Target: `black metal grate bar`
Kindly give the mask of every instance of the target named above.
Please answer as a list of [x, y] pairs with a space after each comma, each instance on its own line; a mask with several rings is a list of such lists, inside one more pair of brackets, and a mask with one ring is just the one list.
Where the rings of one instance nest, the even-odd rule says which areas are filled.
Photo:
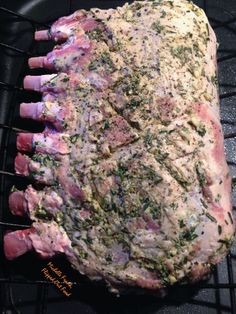
[[6, 283], [23, 284], [30, 284], [28, 285], [37, 284], [53, 284], [48, 281], [44, 280], [30, 280], [26, 279], [22, 280], [23, 279], [9, 278], [0, 278], [0, 283]]
[[21, 314], [21, 313], [17, 308], [15, 304], [15, 303], [13, 295], [12, 287], [11, 285], [7, 285], [8, 292], [11, 309], [12, 308], [16, 314]]
[[209, 20], [212, 24], [212, 26], [215, 31], [220, 28], [223, 27], [230, 31], [231, 32], [235, 34], [236, 34], [236, 28], [230, 25], [234, 22], [229, 23], [228, 21], [226, 22], [221, 22], [221, 21], [217, 19], [212, 17], [208, 17]]
[[225, 139], [229, 139], [236, 138], [236, 132], [230, 134], [226, 134], [224, 137]]
[[[8, 278], [0, 278], [0, 283], [7, 283], [22, 284], [26, 284], [30, 285], [34, 284], [47, 285], [52, 285], [53, 287], [53, 283], [45, 280], [30, 280], [26, 279]], [[234, 283], [223, 283], [206, 284], [202, 283], [204, 284], [199, 284], [196, 286], [200, 289], [214, 289], [218, 290], [223, 289], [225, 290], [230, 289], [236, 289], [236, 284]], [[186, 285], [178, 285], [178, 289], [186, 289]], [[76, 286], [81, 284], [76, 281], [72, 282], [72, 284]], [[19, 225], [19, 228], [27, 227], [28, 228], [30, 226]], [[63, 283], [64, 282], [59, 281], [59, 283]]]
[[39, 314], [45, 314], [47, 310], [47, 300], [48, 288], [48, 284], [46, 285], [39, 285], [38, 288], [38, 300], [36, 313]]
[[3, 82], [0, 81], [0, 88], [1, 88], [8, 90], [12, 90], [23, 91], [25, 90], [21, 87], [15, 86], [11, 84]]
[[21, 228], [27, 228], [31, 227], [30, 225], [16, 224], [11, 223], [7, 222], [0, 222], [0, 225], [4, 227], [8, 227]]
[[222, 119], [221, 120], [221, 124], [233, 126], [236, 125], [236, 121], [230, 121]]
[[219, 85], [220, 87], [229, 88], [236, 88], [236, 85], [235, 84], [225, 83], [220, 83]]
[[15, 47], [9, 45], [4, 43], [0, 43], [0, 47], [4, 48], [17, 52], [21, 54], [23, 54], [30, 57], [31, 56], [33, 56], [31, 53]]
[[236, 91], [232, 92], [226, 93], [220, 95], [220, 99], [223, 99], [230, 98], [234, 96], [236, 96]]
[[225, 61], [232, 60], [230, 59], [236, 58], [236, 53], [228, 55], [227, 56], [219, 57], [217, 61], [218, 61], [218, 63]]
[[72, 14], [72, 0], [69, 0], [68, 13], [71, 14]]
[[208, 9], [207, 5], [207, 1], [205, 0], [203, 0], [203, 8], [206, 14], [207, 14], [207, 9]]
[[45, 27], [45, 28], [49, 28], [50, 26], [51, 25], [41, 22], [38, 21], [28, 17], [19, 13], [17, 13], [11, 10], [7, 9], [3, 7], [0, 7], [0, 11], [4, 12], [17, 17], [23, 20], [30, 22], [32, 24], [33, 24]]
[[210, 18], [212, 21], [217, 23], [218, 24], [214, 25], [214, 29], [220, 28], [221, 27], [225, 27], [236, 22], [236, 17], [233, 17], [233, 18], [226, 21], [222, 22], [214, 18]]
[[[229, 282], [231, 285], [234, 281], [233, 273], [233, 269], [231, 257], [230, 255], [231, 253], [227, 256], [227, 266], [228, 272]], [[232, 308], [232, 309], [236, 309], [236, 302], [235, 291], [235, 287], [228, 288], [230, 289], [230, 297]]]
[[7, 171], [0, 170], [0, 175], [8, 176], [19, 177], [23, 178], [24, 176], [21, 175], [16, 173], [12, 173]]
[[231, 49], [219, 48], [218, 51], [220, 53], [232, 53], [236, 54], [236, 49]]
[[22, 129], [14, 127], [11, 127], [7, 125], [0, 123], [0, 128], [13, 131], [18, 132], [23, 132], [28, 133], [29, 131]]

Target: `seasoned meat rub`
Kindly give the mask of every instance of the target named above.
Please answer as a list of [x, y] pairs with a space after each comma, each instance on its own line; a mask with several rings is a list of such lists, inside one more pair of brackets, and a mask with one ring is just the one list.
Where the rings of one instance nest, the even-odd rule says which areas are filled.
[[[45, 259], [59, 253], [65, 253], [75, 269], [93, 279], [104, 279], [115, 293], [127, 286], [157, 291], [178, 282], [194, 282], [206, 277], [212, 267], [225, 257], [232, 243], [234, 232], [234, 222], [231, 205], [231, 180], [225, 159], [222, 130], [220, 123], [216, 55], [216, 37], [203, 11], [186, 0], [158, 0], [154, 1], [139, 1], [116, 9], [102, 10], [78, 11], [55, 22], [49, 31], [38, 31], [35, 35], [36, 40], [55, 40], [58, 45], [46, 56], [28, 59], [30, 68], [50, 68], [55, 74], [36, 76], [27, 76], [24, 81], [24, 88], [42, 93], [42, 101], [37, 103], [23, 103], [20, 107], [20, 116], [45, 122], [46, 128], [42, 134], [19, 133], [17, 141], [18, 154], [15, 161], [16, 173], [31, 177], [46, 186], [42, 191], [30, 186], [24, 191], [15, 191], [10, 195], [9, 202], [12, 213], [16, 215], [29, 215], [33, 222], [31, 229], [6, 233], [5, 238], [5, 251], [7, 259], [11, 259], [33, 249]], [[27, 152], [34, 152], [32, 159]]]

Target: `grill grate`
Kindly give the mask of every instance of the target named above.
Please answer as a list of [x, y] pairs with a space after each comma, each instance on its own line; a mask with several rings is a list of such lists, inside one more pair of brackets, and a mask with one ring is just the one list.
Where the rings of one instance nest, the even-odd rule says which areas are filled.
[[[6, 195], [11, 183], [19, 181], [21, 183], [26, 180], [22, 176], [15, 174], [9, 165], [8, 157], [9, 153], [9, 145], [11, 145], [11, 139], [16, 132], [29, 132], [14, 124], [14, 112], [16, 104], [16, 97], [22, 97], [32, 92], [23, 90], [21, 84], [17, 85], [5, 81], [0, 81], [0, 90], [13, 95], [4, 123], [0, 123], [0, 155], [2, 160], [0, 162], [0, 205], [3, 213], [0, 213], [0, 224], [1, 238], [7, 229], [19, 229], [28, 228], [30, 224], [20, 222], [11, 218], [13, 217], [4, 213], [7, 211], [6, 204]], [[236, 259], [236, 255], [230, 252], [226, 259], [227, 283], [220, 283], [219, 270], [217, 266], [212, 277], [211, 282], [198, 284], [197, 289], [209, 289], [215, 291], [215, 302], [207, 302], [195, 300], [191, 300], [191, 306], [197, 305], [200, 309], [189, 313], [236, 313], [236, 298], [235, 293], [236, 285], [236, 281], [234, 277], [233, 263]], [[37, 286], [37, 302], [34, 307], [35, 313], [47, 313], [48, 291], [51, 284], [47, 280], [20, 278], [12, 275], [10, 271], [7, 269], [8, 265], [4, 258], [3, 252], [1, 250], [1, 258], [3, 262], [3, 270], [0, 274], [0, 286], [2, 313], [27, 313], [19, 311], [17, 307], [15, 298], [13, 296], [12, 285], [16, 284], [33, 286]], [[213, 16], [210, 15], [210, 0], [203, 0], [200, 4], [207, 14], [212, 25], [215, 30], [223, 29], [228, 34], [236, 35], [236, 17], [231, 16], [226, 19], [221, 20], [217, 14]], [[32, 35], [36, 28], [49, 28], [49, 23], [40, 22], [27, 16], [17, 13], [4, 7], [0, 7], [0, 14], [3, 13], [15, 18], [14, 22], [19, 21], [30, 23]], [[229, 107], [236, 94], [236, 79], [228, 83], [220, 83], [220, 97], [223, 107], [228, 105], [224, 102], [229, 100]], [[220, 71], [223, 65], [227, 63], [227, 67], [229, 71], [236, 56], [236, 49], [229, 49], [222, 46], [219, 50], [219, 55], [218, 60]], [[25, 62], [29, 56], [38, 55], [31, 50], [22, 49], [6, 42], [0, 42], [0, 54], [2, 50], [14, 53], [12, 59], [17, 54], [25, 58]], [[236, 141], [236, 115], [232, 122], [227, 119], [221, 119], [225, 133], [225, 140]], [[222, 295], [222, 291], [228, 291], [230, 298], [229, 304], [221, 304]], [[75, 8], [73, 6], [73, 0], [68, 2], [68, 12], [60, 15], [71, 13]], [[232, 171], [234, 176], [236, 176], [236, 171], [234, 171], [236, 165], [235, 161], [228, 160], [230, 166], [235, 167]], [[186, 287], [182, 286], [177, 288], [187, 294]], [[21, 78], [25, 71], [26, 66], [19, 76], [19, 82], [22, 82]], [[182, 313], [175, 310], [171, 312], [166, 311], [165, 313]], [[100, 1], [104, 3], [109, 7], [109, 1]], [[236, 178], [233, 178], [233, 185], [236, 185]], [[213, 12], [220, 9], [220, 5], [217, 9], [215, 6]], [[118, 4], [122, 1], [110, 1]], [[208, 312], [213, 308], [216, 312]], [[75, 286], [79, 282], [74, 282]], [[95, 5], [98, 6], [99, 0]]]

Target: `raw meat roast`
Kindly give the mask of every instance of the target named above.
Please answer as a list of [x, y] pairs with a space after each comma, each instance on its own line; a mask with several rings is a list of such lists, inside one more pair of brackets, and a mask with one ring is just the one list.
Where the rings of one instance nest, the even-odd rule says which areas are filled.
[[[63, 252], [76, 270], [92, 279], [106, 281], [111, 290], [118, 293], [126, 287], [138, 288], [144, 291], [159, 291], [177, 282], [194, 282], [207, 277], [212, 267], [225, 257], [232, 243], [234, 234], [234, 222], [231, 203], [231, 179], [225, 159], [222, 130], [220, 123], [216, 55], [216, 37], [203, 11], [187, 0], [158, 0], [135, 2], [116, 9], [102, 10], [78, 11], [55, 22], [49, 31], [36, 31], [35, 40], [53, 40], [58, 43], [48, 56], [29, 58], [29, 67], [51, 69], [53, 74], [38, 76], [25, 76], [24, 89], [42, 92], [42, 101], [37, 103], [23, 103], [20, 107], [20, 116], [44, 122], [46, 126], [42, 134], [20, 133], [17, 139], [18, 154], [15, 160], [16, 173], [31, 177], [45, 186], [41, 191], [30, 185], [25, 191], [13, 191], [8, 201], [12, 213], [16, 215], [29, 215], [33, 222], [31, 229], [6, 233], [4, 242], [6, 257], [10, 260], [33, 249], [44, 259]], [[27, 152], [33, 152], [33, 158], [28, 157]]]

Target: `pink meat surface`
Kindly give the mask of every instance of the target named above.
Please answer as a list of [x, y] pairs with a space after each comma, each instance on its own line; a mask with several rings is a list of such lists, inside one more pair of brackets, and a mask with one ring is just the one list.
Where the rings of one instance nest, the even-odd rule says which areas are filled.
[[27, 76], [24, 80], [24, 88], [42, 93], [42, 101], [37, 103], [23, 103], [20, 107], [20, 117], [44, 122], [48, 125], [41, 134], [19, 133], [17, 140], [17, 148], [20, 152], [15, 158], [15, 169], [18, 174], [28, 176], [46, 186], [39, 191], [30, 185], [25, 191], [16, 191], [10, 194], [9, 205], [12, 214], [21, 216], [28, 215], [32, 221], [32, 227], [28, 230], [9, 232], [5, 235], [4, 244], [6, 257], [11, 260], [33, 249], [42, 257], [48, 258], [56, 254], [65, 254], [75, 269], [93, 279], [104, 279], [116, 293], [128, 286], [139, 289], [159, 291], [178, 282], [195, 282], [207, 276], [212, 266], [220, 262], [226, 255], [232, 244], [235, 228], [231, 202], [231, 180], [224, 154], [223, 136], [219, 116], [219, 98], [216, 83], [216, 37], [203, 11], [188, 1], [182, 0], [164, 1], [138, 1], [116, 9], [79, 11], [54, 23], [49, 31], [36, 31], [35, 40], [53, 40], [58, 43], [53, 50], [45, 56], [29, 58], [30, 68], [43, 68], [53, 70], [54, 74], [38, 76]]
[[50, 258], [56, 254], [63, 253], [68, 254], [68, 256], [74, 255], [71, 251], [71, 244], [66, 234], [62, 231], [60, 229], [56, 223], [51, 223], [49, 224], [41, 222], [43, 223], [35, 223], [33, 228], [22, 230], [18, 230], [13, 232], [9, 232], [5, 235], [4, 240], [4, 249], [6, 257], [11, 260], [33, 249], [43, 258]]

